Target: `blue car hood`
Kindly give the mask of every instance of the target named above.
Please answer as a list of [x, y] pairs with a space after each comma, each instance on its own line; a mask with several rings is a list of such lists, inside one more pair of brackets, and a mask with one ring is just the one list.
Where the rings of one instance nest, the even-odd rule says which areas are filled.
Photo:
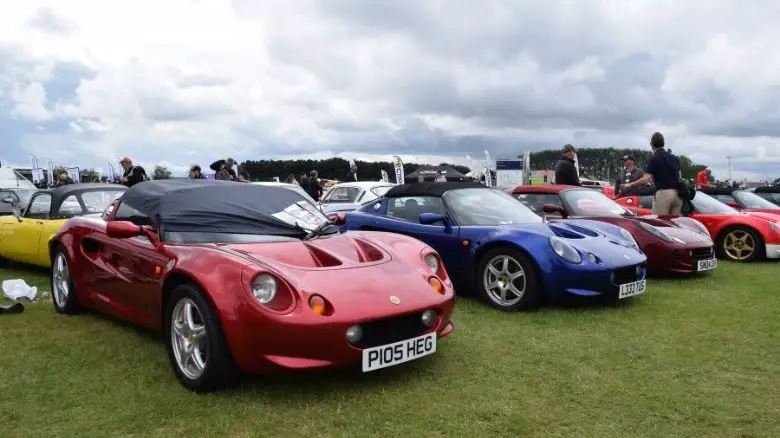
[[642, 263], [646, 261], [646, 257], [636, 245], [621, 234], [620, 228], [614, 225], [597, 221], [585, 220], [569, 220], [557, 222], [550, 222], [542, 224], [530, 224], [521, 226], [499, 227], [498, 234], [506, 233], [506, 237], [512, 240], [521, 240], [524, 234], [529, 232], [548, 237], [555, 236], [564, 240], [576, 248], [582, 253], [592, 253], [606, 264], [611, 265], [624, 265], [628, 263]]

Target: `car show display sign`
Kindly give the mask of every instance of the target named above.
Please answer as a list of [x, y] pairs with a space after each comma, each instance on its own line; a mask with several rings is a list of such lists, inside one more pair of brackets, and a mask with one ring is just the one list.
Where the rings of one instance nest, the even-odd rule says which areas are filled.
[[381, 179], [384, 183], [385, 182], [389, 183], [389, 177], [387, 171], [383, 169], [381, 169]]
[[524, 184], [524, 159], [496, 159], [496, 187], [501, 188], [515, 187]]
[[71, 167], [73, 168], [69, 168], [66, 170], [69, 177], [71, 179], [75, 182], [81, 182], [80, 179], [80, 171], [78, 167]]
[[41, 168], [36, 168], [31, 170], [33, 182], [37, 183], [40, 182], [45, 181], [45, 177], [44, 170]]

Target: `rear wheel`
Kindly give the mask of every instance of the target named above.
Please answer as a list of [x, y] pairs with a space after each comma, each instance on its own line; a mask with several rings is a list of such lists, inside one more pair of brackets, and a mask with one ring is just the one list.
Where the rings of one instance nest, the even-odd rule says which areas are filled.
[[239, 372], [233, 360], [217, 315], [202, 291], [194, 285], [184, 284], [178, 286], [172, 293], [167, 303], [164, 324], [165, 344], [169, 359], [174, 372], [182, 385], [196, 392], [207, 392], [225, 388], [238, 382]]
[[724, 257], [730, 260], [741, 262], [751, 262], [763, 257], [763, 240], [756, 231], [750, 228], [742, 226], [727, 229], [723, 232], [718, 240], [718, 251], [720, 257]]
[[51, 281], [52, 293], [52, 300], [55, 311], [62, 314], [75, 314], [84, 311], [78, 300], [75, 282], [74, 284], [69, 260], [65, 251], [62, 247], [55, 247], [52, 265], [52, 277]]
[[498, 309], [508, 311], [526, 310], [538, 307], [540, 300], [540, 294], [535, 267], [528, 257], [519, 250], [509, 247], [500, 247], [489, 250], [481, 259], [476, 274], [476, 289], [481, 299], [491, 306]]

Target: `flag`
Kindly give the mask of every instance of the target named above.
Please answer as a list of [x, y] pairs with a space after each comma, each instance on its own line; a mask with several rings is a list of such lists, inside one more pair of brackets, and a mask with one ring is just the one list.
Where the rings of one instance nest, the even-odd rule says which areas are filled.
[[488, 151], [489, 150], [485, 150], [486, 163], [486, 167], [489, 169], [493, 169], [494, 168], [494, 164]]
[[389, 177], [387, 171], [383, 169], [381, 169], [381, 180], [384, 182], [389, 182]]
[[484, 169], [485, 175], [485, 185], [489, 187], [493, 187], [493, 184], [491, 170], [487, 165]]
[[404, 184], [405, 178], [404, 180], [405, 174], [404, 176], [403, 162], [399, 156], [394, 156], [393, 159], [396, 184]]
[[475, 170], [473, 168], [472, 159], [470, 155], [466, 155], [467, 163], [469, 170], [471, 171]]

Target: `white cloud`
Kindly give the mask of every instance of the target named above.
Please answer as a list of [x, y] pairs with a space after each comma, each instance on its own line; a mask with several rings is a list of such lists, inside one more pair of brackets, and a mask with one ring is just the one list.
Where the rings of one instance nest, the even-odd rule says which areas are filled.
[[[480, 156], [487, 146], [495, 157], [517, 155], [525, 148], [556, 148], [565, 143], [645, 147], [653, 130], [663, 131], [674, 150], [711, 165], [717, 174], [727, 174], [727, 155], [746, 157], [733, 162], [735, 175], [756, 176], [780, 171], [777, 139], [780, 135], [780, 48], [773, 43], [780, 35], [775, 23], [780, 4], [766, 0], [694, 0], [510, 1], [422, 0], [379, 3], [353, 0], [250, 1], [246, 0], [183, 0], [119, 2], [32, 0], [5, 4], [0, 19], [0, 73], [0, 103], [11, 102], [8, 113], [22, 119], [63, 123], [41, 131], [13, 121], [19, 161], [29, 152], [60, 162], [97, 166], [127, 154], [148, 165], [165, 162], [178, 169], [228, 155], [243, 159], [343, 156], [382, 159], [398, 153], [414, 162], [465, 161], [464, 155]], [[62, 92], [60, 66], [73, 64], [91, 72]]]

